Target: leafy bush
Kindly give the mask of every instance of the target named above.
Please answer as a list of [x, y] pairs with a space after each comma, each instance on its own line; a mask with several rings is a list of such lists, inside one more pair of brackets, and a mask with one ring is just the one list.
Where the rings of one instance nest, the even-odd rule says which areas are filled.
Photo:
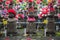
[[60, 36], [60, 32], [56, 32], [56, 36]]

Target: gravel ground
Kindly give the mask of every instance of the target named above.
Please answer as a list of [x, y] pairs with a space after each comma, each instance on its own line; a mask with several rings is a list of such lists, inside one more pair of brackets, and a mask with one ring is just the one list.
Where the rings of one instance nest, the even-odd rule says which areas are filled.
[[[19, 29], [18, 31], [19, 35], [17, 36], [7, 38], [9, 37], [2, 38], [4, 37], [0, 37], [0, 40], [7, 40], [5, 39], [12, 40], [26, 40], [27, 38], [28, 37], [24, 37], [23, 34], [23, 32], [24, 34], [23, 29]], [[49, 37], [45, 37], [41, 36], [44, 34], [43, 33], [42, 31], [38, 31], [37, 34], [39, 35], [33, 35], [29, 37], [33, 39], [31, 40], [48, 40]], [[60, 37], [53, 37], [54, 40], [60, 40]], [[41, 34], [42, 34], [42, 35], [41, 35]]]

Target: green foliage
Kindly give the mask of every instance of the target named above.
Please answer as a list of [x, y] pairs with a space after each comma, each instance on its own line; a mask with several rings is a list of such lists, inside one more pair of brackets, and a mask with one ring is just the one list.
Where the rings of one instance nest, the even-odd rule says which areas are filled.
[[56, 32], [56, 36], [60, 36], [60, 32]]
[[46, 0], [41, 2], [44, 4], [42, 5], [47, 5], [48, 4]]

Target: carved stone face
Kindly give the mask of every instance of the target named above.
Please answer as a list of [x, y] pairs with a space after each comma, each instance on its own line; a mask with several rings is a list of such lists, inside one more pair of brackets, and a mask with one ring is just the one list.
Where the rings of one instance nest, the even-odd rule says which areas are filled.
[[59, 6], [55, 6], [55, 14], [56, 14], [60, 13], [60, 10]]
[[60, 8], [60, 6], [56, 7], [59, 8]]
[[9, 18], [14, 18], [15, 17], [13, 13], [9, 13]]

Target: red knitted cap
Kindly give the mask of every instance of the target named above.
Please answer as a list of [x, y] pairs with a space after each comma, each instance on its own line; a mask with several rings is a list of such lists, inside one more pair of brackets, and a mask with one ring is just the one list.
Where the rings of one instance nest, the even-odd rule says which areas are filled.
[[16, 17], [16, 13], [15, 10], [11, 9], [10, 10], [9, 8], [8, 13], [11, 13], [15, 15]]

